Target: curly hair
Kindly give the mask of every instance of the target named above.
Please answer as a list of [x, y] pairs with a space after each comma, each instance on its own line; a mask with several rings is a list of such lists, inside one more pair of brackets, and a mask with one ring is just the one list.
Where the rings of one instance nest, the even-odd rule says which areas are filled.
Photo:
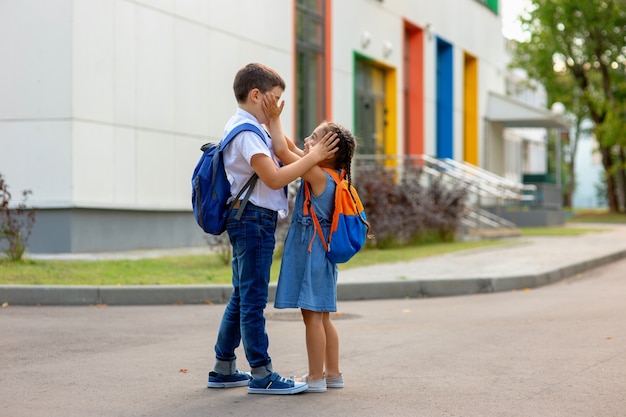
[[[356, 198], [352, 194], [352, 174], [351, 170], [352, 164], [352, 160], [356, 150], [357, 144], [355, 136], [347, 129], [342, 126], [332, 122], [325, 121], [320, 125], [323, 126], [326, 133], [331, 132], [336, 133], [339, 139], [338, 146], [337, 144], [338, 150], [335, 154], [334, 161], [334, 168], [336, 169], [345, 171], [345, 177], [349, 184], [348, 189], [353, 199]], [[371, 233], [371, 227], [369, 222], [362, 218], [361, 219], [367, 228], [366, 234], [369, 239], [374, 237]]]
[[331, 132], [336, 133], [339, 139], [338, 145], [338, 150], [335, 155], [334, 159], [335, 169], [342, 169], [346, 171], [346, 177], [350, 184], [352, 179], [351, 170], [351, 163], [357, 146], [355, 137], [349, 130], [342, 126], [332, 122], [326, 121], [322, 123], [326, 133]]

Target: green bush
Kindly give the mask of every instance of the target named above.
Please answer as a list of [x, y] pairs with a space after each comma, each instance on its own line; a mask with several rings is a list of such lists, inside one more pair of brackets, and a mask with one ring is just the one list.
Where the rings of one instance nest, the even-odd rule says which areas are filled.
[[10, 204], [12, 197], [8, 189], [8, 185], [0, 173], [0, 243], [7, 242], [1, 247], [2, 251], [9, 260], [16, 261], [21, 260], [26, 249], [28, 240], [35, 222], [35, 211], [26, 207], [26, 201], [31, 192], [29, 189], [22, 192], [23, 200], [15, 207], [11, 207]]

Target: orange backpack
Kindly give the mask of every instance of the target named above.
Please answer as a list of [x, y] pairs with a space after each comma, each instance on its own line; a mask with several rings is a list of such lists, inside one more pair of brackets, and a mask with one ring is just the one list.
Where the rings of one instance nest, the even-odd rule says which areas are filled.
[[328, 259], [334, 263], [345, 263], [355, 255], [363, 246], [367, 238], [367, 231], [366, 216], [361, 202], [356, 190], [345, 178], [345, 170], [341, 170], [340, 176], [334, 169], [322, 168], [331, 175], [336, 184], [334, 208], [329, 236], [325, 238], [311, 202], [310, 191], [310, 184], [305, 183], [304, 215], [311, 215], [315, 226], [315, 232], [309, 246], [310, 252], [315, 236], [319, 234]]

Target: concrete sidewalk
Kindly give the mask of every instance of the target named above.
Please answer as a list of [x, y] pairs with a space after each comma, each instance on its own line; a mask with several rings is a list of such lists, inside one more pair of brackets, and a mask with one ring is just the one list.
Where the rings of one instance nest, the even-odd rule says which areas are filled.
[[[476, 294], [530, 288], [546, 285], [626, 257], [626, 225], [584, 225], [580, 227], [597, 228], [603, 230], [575, 236], [517, 238], [507, 245], [466, 251], [420, 259], [413, 261], [371, 266], [346, 270], [339, 273], [338, 301], [431, 297]], [[231, 290], [230, 285], [148, 286], [24, 286], [0, 286], [0, 302], [12, 305], [147, 305], [223, 303], [228, 300]], [[100, 254], [40, 255], [38, 259], [108, 259], [152, 257], [175, 253], [189, 253], [190, 249], [170, 251], [140, 251]], [[275, 283], [270, 285], [270, 302], [274, 299]], [[196, 248], [194, 253], [205, 253], [207, 248]]]

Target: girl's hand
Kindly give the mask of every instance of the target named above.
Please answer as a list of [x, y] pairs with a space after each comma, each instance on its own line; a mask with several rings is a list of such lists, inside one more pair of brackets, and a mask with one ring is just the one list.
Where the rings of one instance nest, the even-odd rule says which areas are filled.
[[319, 157], [319, 161], [333, 158], [335, 154], [338, 150], [339, 139], [336, 133], [332, 132], [327, 132], [321, 140], [314, 144], [310, 144], [308, 151], [308, 153], [312, 153]]
[[263, 106], [264, 112], [269, 121], [279, 118], [281, 114], [285, 104], [282, 100], [279, 107], [278, 100], [276, 96], [272, 93], [267, 92], [263, 97]]

